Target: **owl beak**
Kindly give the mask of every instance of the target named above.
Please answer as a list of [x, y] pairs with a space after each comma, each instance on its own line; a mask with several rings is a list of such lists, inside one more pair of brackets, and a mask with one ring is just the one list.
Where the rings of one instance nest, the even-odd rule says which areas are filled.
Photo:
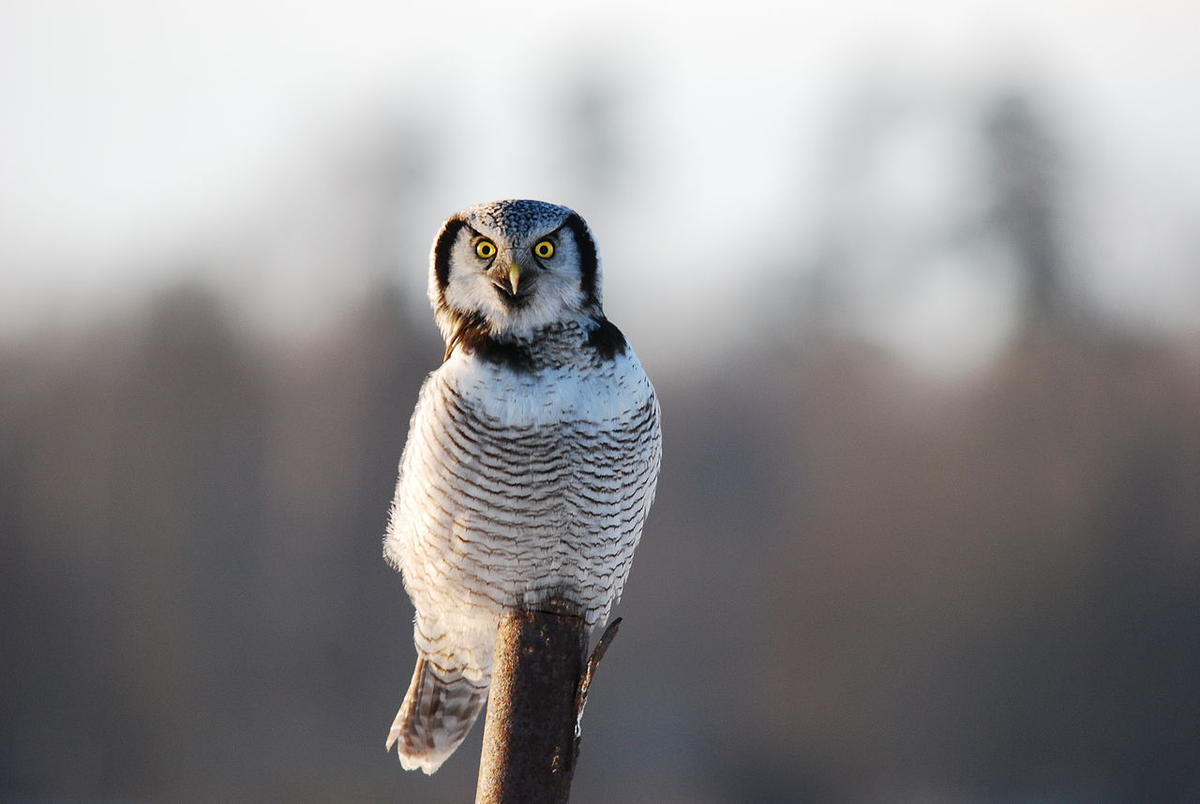
[[520, 267], [516, 261], [510, 263], [507, 275], [508, 280], [511, 287], [512, 293], [515, 297], [517, 295], [520, 277]]

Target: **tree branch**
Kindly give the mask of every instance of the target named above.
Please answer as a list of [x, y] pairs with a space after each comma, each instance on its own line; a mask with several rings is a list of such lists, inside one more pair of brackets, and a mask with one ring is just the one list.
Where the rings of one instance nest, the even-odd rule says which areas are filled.
[[589, 660], [585, 661], [589, 632], [576, 606], [557, 599], [538, 604], [538, 610], [513, 609], [501, 616], [495, 651], [475, 804], [567, 804], [579, 747], [580, 721], [595, 668], [616, 633], [619, 619], [608, 627]]

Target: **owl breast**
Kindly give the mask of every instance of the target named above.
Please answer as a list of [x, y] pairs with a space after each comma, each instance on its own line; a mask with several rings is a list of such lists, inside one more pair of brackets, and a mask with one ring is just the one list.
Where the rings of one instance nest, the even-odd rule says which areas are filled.
[[428, 379], [419, 398], [403, 460], [387, 553], [399, 564], [418, 611], [456, 612], [461, 618], [479, 618], [481, 629], [503, 609], [563, 594], [581, 606], [590, 626], [604, 621], [622, 589], [653, 493], [661, 451], [657, 405], [652, 387], [632, 351], [602, 359], [543, 360], [522, 370], [458, 351]]

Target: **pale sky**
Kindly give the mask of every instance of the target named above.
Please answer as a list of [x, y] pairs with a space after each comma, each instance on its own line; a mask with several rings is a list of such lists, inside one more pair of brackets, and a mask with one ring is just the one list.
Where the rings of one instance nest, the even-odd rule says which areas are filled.
[[[863, 75], [880, 72], [954, 96], [980, 90], [996, 79], [1028, 78], [1043, 85], [1097, 194], [1079, 212], [1099, 234], [1095, 247], [1112, 265], [1096, 282], [1124, 295], [1146, 284], [1130, 273], [1132, 264], [1177, 262], [1180, 235], [1200, 225], [1200, 91], [1200, 5], [1184, 2], [949, 1], [804, 3], [720, 2], [701, 12], [690, 2], [481, 3], [327, 2], [236, 0], [183, 3], [154, 0], [7, 0], [0, 9], [0, 314], [14, 320], [74, 297], [89, 299], [158, 282], [171, 252], [209, 233], [239, 231], [242, 217], [258, 215], [358, 120], [388, 102], [451, 122], [462, 162], [427, 201], [430, 224], [467, 203], [515, 195], [549, 196], [559, 187], [550, 168], [539, 163], [538, 125], [580, 63], [610, 64], [638, 85], [640, 138], [658, 145], [634, 161], [648, 177], [626, 216], [608, 225], [632, 228], [648, 212], [676, 233], [670, 252], [661, 242], [648, 249], [673, 265], [705, 264], [700, 245], [716, 231], [732, 232], [790, 204], [802, 220], [809, 214], [796, 182], [820, 174], [819, 153], [832, 108]], [[1133, 222], [1137, 232], [1127, 237], [1110, 235], [1113, 221]], [[720, 306], [720, 298], [694, 289], [696, 305]], [[722, 266], [700, 266], [701, 279], [720, 280]], [[1146, 305], [1180, 304], [1175, 291]], [[1200, 289], [1182, 278], [1185, 300]]]

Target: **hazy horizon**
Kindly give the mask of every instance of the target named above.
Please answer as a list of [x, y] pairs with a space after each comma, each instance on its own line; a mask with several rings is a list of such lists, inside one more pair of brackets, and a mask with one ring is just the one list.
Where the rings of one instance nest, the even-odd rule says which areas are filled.
[[[697, 13], [677, 5], [603, 4], [555, 10], [525, 2], [501, 17], [481, 3], [442, 8], [367, 3], [345, 6], [216, 3], [185, 10], [143, 1], [110, 5], [16, 2], [0, 10], [0, 102], [13, 124], [0, 128], [1, 309], [8, 334], [130, 301], [193, 274], [213, 280], [241, 302], [245, 312], [281, 322], [319, 318], [332, 301], [353, 299], [369, 276], [328, 270], [365, 236], [393, 238], [377, 247], [400, 267], [394, 280], [421, 295], [428, 242], [441, 219], [460, 207], [495, 197], [536, 196], [579, 207], [597, 229], [607, 262], [610, 299], [668, 353], [687, 353], [656, 320], [698, 314], [732, 338], [757, 318], [755, 298], [778, 300], [780, 277], [808, 271], [833, 204], [858, 204], [884, 223], [876, 237], [881, 255], [906, 249], [888, 233], [956, 225], [963, 167], [974, 158], [962, 127], [990, 95], [1009, 90], [1026, 93], [1063, 151], [1064, 230], [1076, 283], [1130, 324], [1191, 337], [1200, 325], [1200, 276], [1190, 255], [1200, 206], [1200, 105], [1190, 101], [1200, 59], [1192, 44], [1200, 13], [1187, 4], [1163, 2], [1090, 12], [1067, 3], [920, 4], [854, 3], [815, 7], [744, 3]], [[1003, 335], [1007, 285], [973, 260], [927, 271], [898, 303], [889, 291], [854, 313], [867, 333], [925, 362], [959, 365]], [[882, 163], [862, 170], [850, 195], [835, 164], [856, 114], [871, 104], [893, 116], [891, 132], [857, 156]], [[404, 169], [422, 173], [416, 190], [393, 206], [364, 207], [371, 179], [354, 176], [391, 148]], [[606, 142], [583, 143], [563, 126], [587, 119], [578, 88], [593, 89]], [[603, 186], [581, 173], [582, 148], [610, 148]], [[964, 329], [979, 331], [978, 343], [947, 354]], [[362, 221], [382, 209], [396, 221]], [[853, 281], [886, 284], [883, 275]], [[646, 296], [668, 307], [648, 310]]]

